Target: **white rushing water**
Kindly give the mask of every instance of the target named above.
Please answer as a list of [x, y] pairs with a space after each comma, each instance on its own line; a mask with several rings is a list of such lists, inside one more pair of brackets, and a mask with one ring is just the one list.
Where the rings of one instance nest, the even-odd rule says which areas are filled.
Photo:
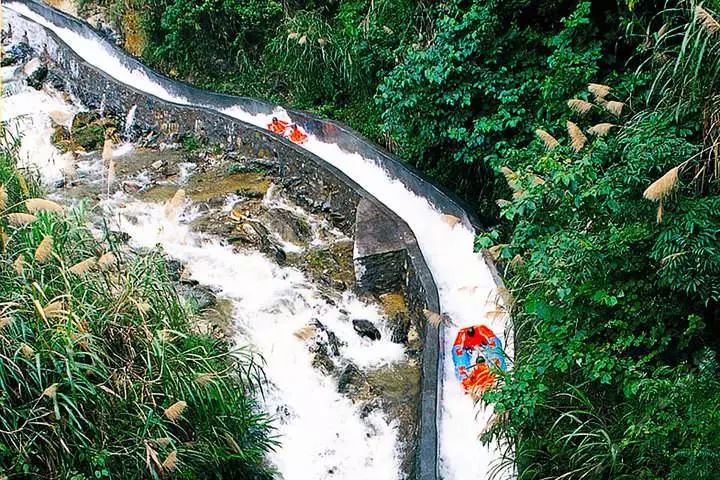
[[[440, 436], [440, 473], [444, 480], [488, 479], [500, 460], [500, 449], [498, 445], [483, 445], [477, 440], [492, 416], [492, 406], [475, 406], [454, 378], [450, 349], [459, 328], [479, 324], [486, 324], [500, 337], [506, 347], [510, 344], [506, 331], [506, 316], [495, 314], [502, 304], [485, 260], [473, 252], [474, 232], [463, 224], [449, 225], [425, 198], [418, 197], [371, 160], [341, 150], [337, 145], [324, 143], [311, 136], [303, 147], [340, 169], [406, 221], [413, 231], [438, 287], [442, 310], [452, 318], [452, 324], [445, 327], [444, 342], [442, 405], [439, 422]], [[162, 85], [153, 81], [142, 72], [126, 68], [106, 45], [50, 23], [21, 4], [10, 2], [7, 6], [53, 31], [77, 53], [88, 62], [103, 70], [121, 82], [166, 100], [187, 104], [189, 99], [172, 96]], [[271, 115], [253, 115], [238, 106], [221, 111], [226, 114], [264, 128], [273, 116], [289, 120], [284, 110], [279, 109]], [[506, 470], [503, 476], [513, 476], [512, 470]], [[388, 478], [386, 472], [377, 478]]]
[[[259, 253], [238, 252], [218, 239], [192, 231], [189, 224], [198, 213], [189, 202], [177, 208], [139, 201], [120, 191], [100, 202], [111, 228], [129, 233], [133, 247], [155, 248], [158, 244], [169, 254], [183, 263], [190, 278], [214, 290], [219, 298], [231, 302], [237, 343], [261, 354], [265, 361], [264, 371], [268, 381], [261, 401], [265, 410], [276, 417], [277, 433], [282, 445], [269, 458], [284, 480], [331, 479], [356, 480], [379, 478], [392, 480], [400, 478], [400, 458], [396, 423], [388, 420], [379, 408], [363, 416], [358, 405], [339, 393], [336, 380], [317, 371], [312, 365], [310, 346], [315, 338], [299, 338], [296, 333], [317, 319], [338, 337], [343, 362], [350, 361], [361, 368], [378, 367], [405, 360], [404, 346], [390, 342], [391, 334], [379, 309], [346, 292], [338, 302], [329, 303], [299, 270], [277, 265]], [[34, 122], [18, 123], [16, 132], [22, 139], [28, 162], [42, 172], [54, 172], [52, 157], [46, 154], [50, 134], [43, 126], [52, 119], [45, 110], [38, 110]], [[3, 104], [3, 115], [17, 119], [31, 106], [43, 106], [52, 98], [51, 107], [72, 113], [75, 108], [49, 93], [20, 86]], [[104, 192], [104, 163], [99, 155], [89, 155], [79, 159], [75, 173], [83, 182], [88, 182]], [[383, 334], [380, 340], [372, 341], [356, 335], [351, 319], [369, 319]], [[131, 150], [131, 144], [121, 144], [113, 150], [113, 158], [120, 163]], [[272, 206], [283, 205], [268, 197], [267, 202]], [[148, 179], [144, 171], [135, 177]]]

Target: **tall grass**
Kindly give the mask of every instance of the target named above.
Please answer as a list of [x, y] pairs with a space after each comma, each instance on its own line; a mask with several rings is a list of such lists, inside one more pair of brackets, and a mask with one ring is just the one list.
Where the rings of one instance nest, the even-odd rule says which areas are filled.
[[107, 233], [99, 240], [85, 227], [82, 207], [68, 212], [37, 211], [32, 222], [13, 224], [9, 215], [28, 212], [26, 199], [41, 196], [37, 183], [25, 178], [15, 166], [15, 145], [4, 131], [0, 147], [0, 181], [8, 197], [0, 214], [3, 241], [0, 253], [0, 474], [25, 478], [233, 478], [268, 478], [271, 473], [264, 463], [264, 454], [275, 446], [268, 417], [253, 402], [263, 373], [250, 353], [230, 349], [225, 341], [196, 331], [168, 276], [162, 252], [134, 255], [115, 245]]

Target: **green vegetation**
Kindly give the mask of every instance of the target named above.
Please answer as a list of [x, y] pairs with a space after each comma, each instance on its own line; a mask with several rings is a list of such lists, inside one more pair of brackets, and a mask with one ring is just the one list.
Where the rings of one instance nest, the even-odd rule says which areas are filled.
[[225, 340], [198, 333], [167, 275], [166, 259], [157, 251], [135, 256], [113, 243], [107, 232], [98, 241], [87, 228], [82, 207], [68, 212], [55, 203], [41, 198], [38, 186], [15, 169], [16, 147], [5, 137], [0, 150], [0, 228], [3, 236], [0, 253], [0, 473], [11, 478], [87, 479], [94, 478], [187, 478], [271, 478], [263, 456], [274, 444], [268, 419], [254, 403], [262, 373], [252, 356], [243, 351], [230, 350]]
[[152, 64], [204, 86], [238, 94], [262, 97], [337, 117], [392, 150], [462, 196], [494, 228], [478, 237], [477, 245], [496, 253], [514, 299], [512, 311], [517, 337], [513, 369], [485, 399], [495, 402], [499, 420], [486, 436], [512, 440], [522, 479], [713, 479], [720, 473], [720, 363], [720, 189], [718, 184], [720, 140], [720, 24], [717, 0], [709, 0], [702, 8], [692, 1], [476, 0], [433, 2], [402, 0], [302, 0], [238, 1], [135, 0], [134, 7], [142, 12], [147, 43], [144, 55]]

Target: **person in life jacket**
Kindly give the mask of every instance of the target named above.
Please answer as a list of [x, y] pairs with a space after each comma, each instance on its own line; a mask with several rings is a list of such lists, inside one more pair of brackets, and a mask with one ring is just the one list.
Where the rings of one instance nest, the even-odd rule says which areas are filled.
[[461, 383], [466, 391], [476, 396], [495, 384], [496, 378], [495, 370], [507, 370], [501, 341], [489, 328], [483, 325], [464, 328], [459, 331], [452, 348], [452, 352], [456, 377]]
[[268, 129], [274, 133], [282, 135], [284, 134], [288, 126], [288, 122], [282, 121], [276, 117], [272, 117], [272, 122], [268, 125]]
[[290, 140], [296, 143], [301, 144], [305, 142], [308, 138], [307, 134], [303, 133], [297, 125], [298, 124], [293, 124], [289, 126], [290, 130], [289, 135]]

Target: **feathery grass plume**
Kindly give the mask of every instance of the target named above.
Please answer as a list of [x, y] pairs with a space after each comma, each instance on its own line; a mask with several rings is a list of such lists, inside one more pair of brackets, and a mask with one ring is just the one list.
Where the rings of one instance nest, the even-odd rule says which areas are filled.
[[517, 200], [518, 199], [519, 199], [525, 194], [526, 190], [524, 189], [519, 189], [513, 193], [512, 197]]
[[678, 166], [671, 169], [660, 178], [651, 184], [643, 193], [643, 197], [652, 201], [659, 201], [661, 200], [670, 194], [677, 184], [680, 166]]
[[68, 269], [71, 274], [79, 276], [89, 272], [96, 266], [97, 260], [93, 257], [80, 261]]
[[611, 123], [599, 123], [588, 129], [588, 133], [595, 136], [602, 137], [606, 136], [615, 125]]
[[169, 217], [175, 214], [181, 207], [185, 203], [186, 199], [186, 194], [184, 189], [178, 189], [174, 195], [170, 200], [166, 202], [164, 210], [165, 216]]
[[58, 388], [58, 384], [54, 383], [48, 387], [43, 391], [43, 397], [52, 398], [50, 399], [54, 398], [57, 392]]
[[30, 195], [29, 189], [27, 183], [23, 175], [18, 174], [16, 177], [20, 186], [22, 192], [25, 197], [29, 197]]
[[510, 268], [511, 267], [515, 267], [519, 265], [522, 265], [524, 262], [523, 258], [518, 254], [516, 254], [511, 260], [509, 263]]
[[720, 23], [706, 10], [701, 6], [697, 5], [695, 9], [695, 13], [697, 21], [710, 33], [713, 34], [720, 30]]
[[162, 437], [154, 439], [154, 442], [158, 445], [163, 447], [167, 447], [171, 443], [172, 439], [169, 437]]
[[433, 325], [437, 326], [441, 324], [442, 322], [442, 317], [440, 313], [432, 311], [428, 309], [423, 309], [423, 312], [427, 320]]
[[20, 226], [28, 224], [36, 221], [38, 219], [35, 215], [24, 213], [12, 213], [7, 215], [9, 223], [16, 226]]
[[571, 110], [581, 114], [586, 114], [590, 111], [593, 106], [593, 104], [584, 100], [580, 99], [572, 99], [568, 100], [567, 104]]
[[515, 172], [508, 167], [504, 166], [499, 169], [509, 183], [515, 180], [517, 176]]
[[112, 140], [108, 138], [109, 139], [105, 139], [103, 146], [102, 154], [102, 158], [105, 163], [109, 162], [112, 159], [113, 155], [113, 142]]
[[570, 121], [566, 122], [568, 132], [572, 142], [573, 149], [577, 152], [581, 150], [584, 146], [587, 140], [587, 138], [576, 124]]
[[5, 315], [1, 315], [0, 318], [0, 330], [12, 324], [12, 317]]
[[20, 254], [13, 263], [13, 267], [16, 272], [18, 276], [22, 276], [24, 272], [24, 262], [22, 254]]
[[64, 304], [62, 301], [56, 301], [46, 305], [43, 309], [43, 314], [46, 319], [62, 317], [66, 312]]
[[441, 220], [452, 228], [459, 223], [460, 223], [460, 218], [457, 217], [449, 214], [441, 214], [440, 216]]
[[532, 174], [531, 176], [533, 184], [538, 185], [544, 185], [546, 182], [543, 178], [535, 174]]
[[108, 168], [107, 179], [107, 186], [108, 190], [110, 189], [112, 185], [114, 185], [116, 177], [116, 167], [115, 162], [114, 160], [110, 160]]
[[206, 374], [202, 374], [195, 377], [194, 382], [201, 386], [204, 386], [208, 384], [214, 377], [215, 379], [215, 374], [211, 373], [204, 373]]
[[139, 313], [143, 316], [147, 314], [151, 307], [149, 303], [145, 302], [136, 302], [138, 301], [134, 302], [137, 309]]
[[658, 224], [662, 223], [664, 211], [663, 204], [662, 200], [660, 200], [657, 211], [656, 216], [656, 221]]
[[611, 113], [616, 116], [619, 116], [622, 112], [623, 106], [624, 108], [624, 104], [623, 102], [615, 101], [610, 101], [604, 105], [607, 110]]
[[318, 37], [317, 42], [321, 47], [327, 45], [328, 41], [327, 39], [323, 38], [319, 38]]
[[498, 199], [497, 201], [496, 199], [496, 204], [501, 208], [502, 208], [506, 206], [512, 204], [512, 202], [508, 200], [504, 199]]
[[115, 264], [116, 260], [115, 255], [111, 252], [107, 252], [100, 257], [97, 261], [96, 264], [100, 270], [104, 271], [110, 269]]
[[28, 359], [31, 358], [35, 355], [35, 351], [34, 350], [31, 346], [24, 343], [23, 343], [20, 349], [20, 352], [22, 356]]
[[298, 38], [299, 37], [299, 33], [297, 32], [289, 32], [288, 37], [287, 37], [290, 41], [290, 39], [294, 40]]
[[34, 253], [34, 257], [37, 262], [42, 263], [46, 262], [49, 258], [52, 252], [53, 246], [53, 237], [46, 234]]
[[508, 247], [508, 244], [498, 244], [488, 248], [488, 251], [494, 260], [498, 260], [501, 254], [503, 248]]
[[307, 37], [308, 36], [304, 35], [298, 40], [298, 44], [301, 45], [305, 45], [307, 42]]
[[0, 184], [0, 211], [1, 211], [5, 210], [7, 206], [8, 196], [5, 186], [2, 184]]
[[187, 403], [183, 401], [177, 401], [166, 409], [164, 410], [164, 414], [169, 420], [174, 421], [178, 419], [186, 408], [187, 407]]
[[538, 137], [545, 145], [548, 150], [552, 150], [558, 146], [559, 142], [551, 135], [547, 132], [541, 129], [536, 129], [535, 132]]
[[32, 198], [25, 201], [25, 205], [29, 213], [34, 214], [38, 212], [51, 212], [58, 213], [63, 211], [63, 207], [57, 203], [53, 201], [45, 199], [39, 198]]
[[6, 251], [8, 243], [10, 238], [2, 227], [0, 227], [0, 246], [2, 250], [3, 254]]
[[607, 96], [611, 89], [611, 87], [603, 84], [593, 83], [589, 83], [587, 88], [589, 92], [593, 94], [597, 99], [603, 99]]
[[167, 471], [171, 471], [175, 470], [176, 466], [177, 455], [177, 451], [173, 450], [173, 451], [169, 453], [165, 460], [163, 461], [162, 466], [163, 470]]

